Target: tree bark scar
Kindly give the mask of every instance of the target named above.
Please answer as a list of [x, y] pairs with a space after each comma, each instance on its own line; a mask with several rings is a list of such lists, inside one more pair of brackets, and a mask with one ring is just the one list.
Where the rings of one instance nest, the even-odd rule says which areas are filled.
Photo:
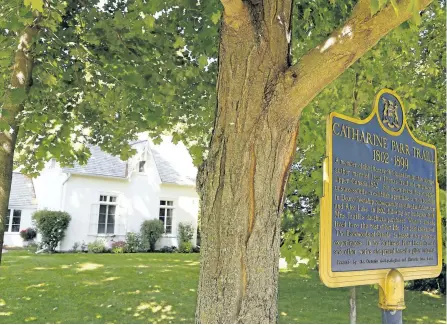
[[288, 177], [290, 168], [295, 156], [294, 152], [295, 152], [298, 133], [299, 133], [299, 125], [297, 125], [293, 131], [289, 145], [289, 151], [288, 149], [289, 155], [290, 153], [289, 159], [285, 165], [284, 168], [282, 175], [282, 182], [278, 199], [278, 207], [277, 212], [279, 213], [281, 211], [282, 207], [283, 200], [283, 196], [287, 182]]
[[250, 236], [251, 234], [253, 229], [255, 218], [255, 184], [256, 162], [256, 158], [254, 144], [251, 146], [250, 153], [250, 159], [249, 182], [249, 215], [248, 230], [247, 243]]
[[238, 297], [236, 311], [236, 315], [235, 319], [239, 319], [242, 306], [242, 302], [245, 296], [247, 287], [247, 274], [246, 265], [244, 261], [244, 248], [242, 245], [241, 250], [240, 263], [241, 267], [240, 270], [241, 274], [240, 283], [240, 288], [238, 293]]

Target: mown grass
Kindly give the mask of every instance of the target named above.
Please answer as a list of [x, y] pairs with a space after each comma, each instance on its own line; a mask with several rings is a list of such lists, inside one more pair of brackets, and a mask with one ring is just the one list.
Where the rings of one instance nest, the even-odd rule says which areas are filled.
[[[108, 254], [70, 254], [36, 255], [23, 251], [10, 251], [4, 255], [4, 260], [0, 269], [0, 323], [193, 323], [199, 267], [199, 254], [124, 254], [120, 255]], [[281, 272], [280, 278], [279, 313], [279, 323], [347, 323], [349, 319], [348, 289], [329, 289], [322, 285], [316, 273], [312, 273], [306, 277], [300, 277], [296, 271]], [[406, 291], [407, 308], [404, 312], [404, 323], [446, 323], [445, 297]], [[377, 290], [368, 286], [358, 287], [358, 323], [381, 323], [380, 312], [377, 306]]]

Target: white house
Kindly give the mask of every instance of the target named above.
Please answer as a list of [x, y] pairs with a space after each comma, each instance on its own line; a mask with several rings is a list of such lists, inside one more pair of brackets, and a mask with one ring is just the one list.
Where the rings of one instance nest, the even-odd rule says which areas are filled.
[[99, 238], [116, 241], [124, 240], [127, 232], [138, 232], [143, 220], [158, 219], [164, 222], [165, 234], [157, 243], [158, 248], [165, 246], [178, 246], [177, 235], [179, 223], [189, 223], [197, 230], [199, 200], [195, 188], [195, 179], [197, 171], [186, 148], [182, 144], [174, 145], [167, 136], [160, 145], [155, 145], [149, 140], [142, 140], [131, 144], [137, 151], [136, 155], [127, 161], [123, 161], [102, 151], [99, 147], [90, 147], [92, 155], [85, 166], [76, 164], [73, 168], [62, 168], [54, 161], [50, 161], [40, 175], [32, 181], [21, 174], [14, 172], [10, 203], [10, 216], [5, 239], [5, 246], [18, 246], [22, 243], [17, 231], [32, 226], [30, 215], [37, 209], [45, 209], [67, 211], [72, 218], [64, 239], [60, 244], [60, 250], [65, 251], [70, 250], [75, 243], [89, 243]]

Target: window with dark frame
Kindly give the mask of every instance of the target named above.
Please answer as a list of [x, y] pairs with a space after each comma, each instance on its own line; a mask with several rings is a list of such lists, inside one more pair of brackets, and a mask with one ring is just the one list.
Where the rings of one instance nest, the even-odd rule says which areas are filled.
[[159, 220], [163, 222], [164, 226], [164, 230], [165, 234], [171, 234], [172, 232], [172, 226], [173, 212], [174, 208], [173, 205], [173, 201], [164, 200], [160, 200], [159, 216]]
[[145, 165], [146, 161], [140, 161], [139, 164], [139, 172], [144, 172], [145, 170]]
[[5, 232], [18, 232], [20, 231], [21, 217], [21, 213], [22, 211], [18, 209], [8, 209], [4, 224], [5, 226]]
[[115, 228], [116, 205], [117, 201], [117, 196], [105, 195], [100, 195], [99, 217], [98, 218], [98, 234], [114, 234]]

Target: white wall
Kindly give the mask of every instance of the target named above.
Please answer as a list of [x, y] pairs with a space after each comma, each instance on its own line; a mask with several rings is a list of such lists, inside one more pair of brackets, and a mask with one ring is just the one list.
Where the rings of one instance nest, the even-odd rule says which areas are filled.
[[194, 235], [193, 244], [195, 247], [196, 239], [199, 205], [199, 198], [193, 186], [183, 186], [172, 184], [161, 184], [160, 200], [174, 200], [173, 224], [172, 235], [165, 235], [157, 242], [156, 249], [160, 248], [164, 246], [178, 246], [177, 236], [178, 232], [178, 223], [188, 223], [192, 225], [194, 229]]
[[[37, 208], [31, 207], [10, 206], [9, 209], [14, 209], [21, 210], [20, 230], [22, 230], [32, 226], [32, 221], [31, 216]], [[23, 246], [23, 241], [21, 237], [20, 236], [19, 232], [5, 232], [4, 243], [5, 246], [15, 246], [19, 247]]]
[[99, 203], [99, 199], [100, 195], [117, 195], [117, 212], [115, 223], [115, 234], [114, 241], [124, 240], [126, 232], [131, 231], [139, 231], [140, 224], [146, 219], [153, 218], [157, 212], [157, 205], [159, 187], [153, 181], [149, 180], [147, 175], [136, 173], [129, 179], [119, 179], [72, 175], [65, 185], [66, 191], [63, 209], [71, 215], [72, 219], [68, 228], [64, 239], [61, 243], [60, 250], [70, 250], [75, 242], [83, 243], [81, 242], [89, 243], [100, 237], [110, 241], [110, 237], [106, 238], [105, 235], [97, 235], [97, 227]]
[[51, 161], [46, 163], [46, 165], [38, 177], [33, 179], [33, 183], [37, 199], [38, 209], [61, 210], [62, 201], [64, 192], [63, 188], [63, 184], [69, 175], [65, 173], [62, 173], [60, 166], [56, 163], [53, 168], [51, 168], [52, 164]]

